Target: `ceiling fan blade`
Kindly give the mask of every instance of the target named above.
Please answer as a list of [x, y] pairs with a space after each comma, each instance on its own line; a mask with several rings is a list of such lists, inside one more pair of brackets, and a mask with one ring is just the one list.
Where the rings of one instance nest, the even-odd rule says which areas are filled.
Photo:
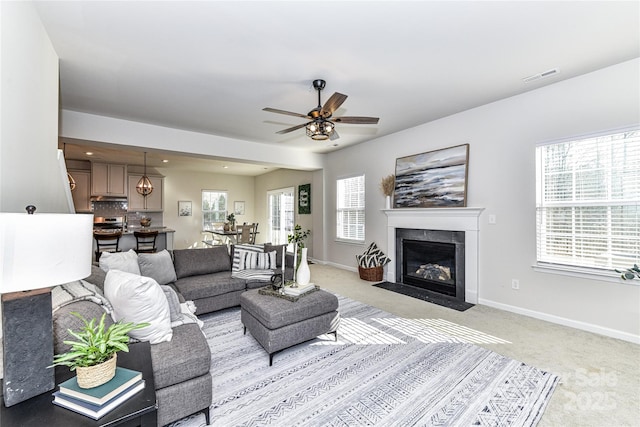
[[345, 116], [343, 117], [332, 118], [331, 120], [335, 122], [341, 123], [354, 124], [377, 124], [380, 118], [375, 117], [353, 116]]
[[348, 96], [340, 93], [335, 92], [325, 103], [322, 107], [321, 112], [321, 116], [325, 118], [329, 117], [344, 103]]
[[276, 132], [276, 134], [285, 134], [296, 130], [304, 127], [309, 123], [305, 123], [300, 125], [299, 125], [289, 128]]
[[268, 107], [263, 108], [263, 112], [264, 111], [287, 115], [304, 118], [307, 119], [312, 119], [309, 116], [304, 114], [286, 111], [284, 110], [276, 109]]
[[339, 139], [340, 137], [337, 131], [334, 129], [332, 133], [330, 135], [329, 140], [331, 140], [331, 141]]

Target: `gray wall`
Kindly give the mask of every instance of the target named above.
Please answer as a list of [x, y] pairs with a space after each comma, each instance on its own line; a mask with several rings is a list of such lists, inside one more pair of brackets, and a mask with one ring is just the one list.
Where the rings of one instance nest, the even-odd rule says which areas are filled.
[[[640, 282], [611, 282], [535, 272], [531, 266], [536, 262], [535, 187], [535, 144], [539, 142], [573, 136], [640, 123], [639, 75], [640, 59], [631, 61], [470, 110], [392, 135], [328, 154], [325, 168], [327, 249], [326, 262], [356, 270], [355, 254], [363, 252], [363, 246], [335, 242], [335, 180], [344, 175], [364, 173], [366, 177], [366, 242], [376, 241], [383, 249], [387, 246], [386, 217], [380, 209], [384, 208], [384, 199], [378, 188], [381, 178], [395, 172], [395, 158], [466, 143], [470, 144], [468, 192], [468, 206], [485, 208], [481, 217], [480, 244], [480, 303], [565, 324], [640, 342]], [[520, 290], [511, 290], [512, 278], [520, 279]], [[496, 215], [497, 224], [488, 225], [488, 214]]]

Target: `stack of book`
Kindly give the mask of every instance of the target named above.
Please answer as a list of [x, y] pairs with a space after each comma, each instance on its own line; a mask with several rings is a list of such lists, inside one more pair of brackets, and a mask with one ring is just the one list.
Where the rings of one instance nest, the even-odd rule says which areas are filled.
[[94, 419], [98, 419], [115, 409], [134, 395], [145, 388], [145, 383], [140, 372], [120, 367], [117, 367], [115, 377], [108, 382], [100, 386], [88, 389], [83, 389], [78, 386], [76, 376], [64, 382], [59, 385], [59, 390], [53, 393], [54, 398], [53, 404], [69, 409]]
[[285, 286], [284, 291], [285, 295], [297, 296], [301, 295], [315, 288], [315, 287], [314, 283], [307, 283], [309, 284], [303, 286], [299, 285], [295, 286], [297, 287]]

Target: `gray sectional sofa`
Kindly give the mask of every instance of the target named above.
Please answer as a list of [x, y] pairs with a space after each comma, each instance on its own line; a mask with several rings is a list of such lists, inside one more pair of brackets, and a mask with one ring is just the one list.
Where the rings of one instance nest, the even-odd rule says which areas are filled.
[[[151, 345], [151, 353], [158, 406], [157, 419], [159, 427], [195, 413], [204, 412], [209, 422], [209, 407], [212, 401], [211, 354], [206, 338], [196, 323], [174, 325], [172, 340]], [[225, 245], [210, 248], [175, 250], [173, 254], [173, 266], [159, 265], [152, 262], [145, 265], [140, 263], [142, 276], [153, 277], [159, 284], [173, 287], [180, 302], [194, 301], [197, 315], [240, 305], [240, 296], [245, 290], [265, 286], [264, 276], [260, 280], [232, 277], [233, 256]], [[56, 309], [53, 316], [54, 328], [54, 354], [65, 352], [69, 347], [62, 341], [70, 339], [67, 329], [78, 330], [83, 324], [70, 312], [78, 312], [88, 319], [100, 317], [104, 311], [101, 305], [89, 298], [82, 297]], [[91, 275], [83, 281], [94, 284], [103, 299], [106, 273], [94, 264]], [[271, 246], [266, 244], [263, 250], [280, 252], [278, 273], [282, 271], [282, 246]], [[158, 276], [167, 277], [167, 269], [175, 271], [175, 282], [162, 284]], [[289, 278], [293, 277], [292, 258], [286, 255], [285, 261], [288, 266], [284, 275]]]

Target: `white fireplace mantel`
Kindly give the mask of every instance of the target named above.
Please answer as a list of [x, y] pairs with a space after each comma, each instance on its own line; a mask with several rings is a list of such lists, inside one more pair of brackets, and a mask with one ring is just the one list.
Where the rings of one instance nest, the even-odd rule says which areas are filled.
[[[387, 246], [389, 255], [394, 258], [396, 251], [396, 228], [433, 230], [465, 231], [465, 302], [476, 304], [478, 300], [479, 280], [479, 218], [484, 208], [464, 208], [412, 208], [390, 209], [382, 210], [387, 216], [388, 239]], [[387, 281], [396, 282], [396, 271], [395, 262], [390, 262], [387, 268]]]

